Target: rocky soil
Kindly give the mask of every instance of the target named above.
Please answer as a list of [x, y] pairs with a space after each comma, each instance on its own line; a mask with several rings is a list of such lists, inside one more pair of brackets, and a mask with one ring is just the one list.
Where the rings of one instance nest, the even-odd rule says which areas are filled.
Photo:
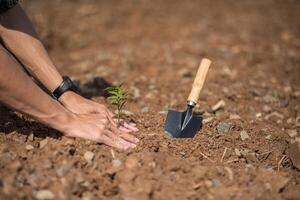
[[[0, 105], [0, 199], [118, 199], [127, 200], [156, 199], [300, 199], [300, 31], [299, 27], [300, 3], [296, 0], [267, 0], [263, 1], [231, 0], [226, 1], [134, 0], [123, 1], [119, 0], [102, 1], [90, 0], [60, 0], [44, 1], [32, 0], [23, 2], [23, 6], [36, 26], [37, 30], [61, 73], [67, 74], [77, 81], [83, 95], [101, 103], [106, 103], [103, 88], [121, 83], [131, 92], [132, 98], [126, 107], [127, 120], [135, 121], [140, 129], [137, 136], [142, 140], [136, 149], [126, 152], [119, 152], [106, 146], [87, 141], [63, 137], [60, 133], [16, 113]], [[162, 128], [168, 108], [182, 111], [200, 61], [204, 57], [210, 58], [213, 63], [196, 111], [203, 114], [203, 127], [194, 139], [171, 139]]]

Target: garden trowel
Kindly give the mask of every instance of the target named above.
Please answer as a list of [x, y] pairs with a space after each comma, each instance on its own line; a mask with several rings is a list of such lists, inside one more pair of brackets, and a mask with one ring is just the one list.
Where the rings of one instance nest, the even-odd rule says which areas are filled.
[[194, 137], [202, 125], [202, 117], [197, 115], [193, 114], [193, 110], [199, 98], [200, 93], [207, 75], [211, 62], [209, 59], [203, 58], [200, 65], [193, 83], [191, 91], [187, 100], [187, 109], [183, 112], [179, 112], [171, 110], [168, 111], [167, 117], [164, 125], [164, 129], [169, 133], [170, 133], [172, 137], [179, 138], [190, 138]]

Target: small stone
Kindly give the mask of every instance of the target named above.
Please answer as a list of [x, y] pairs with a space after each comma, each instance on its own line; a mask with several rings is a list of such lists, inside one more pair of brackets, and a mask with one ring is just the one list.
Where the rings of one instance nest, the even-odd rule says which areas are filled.
[[41, 200], [49, 200], [54, 199], [55, 196], [51, 191], [47, 190], [40, 190], [36, 192], [35, 197], [36, 199]]
[[90, 151], [86, 151], [84, 155], [85, 160], [88, 162], [92, 162], [94, 157], [94, 153]]
[[271, 135], [270, 134], [266, 136], [265, 139], [270, 140], [271, 139]]
[[156, 85], [152, 84], [148, 86], [149, 90], [152, 90], [156, 89]]
[[236, 155], [239, 157], [241, 156], [241, 153], [239, 149], [235, 148], [234, 150]]
[[94, 199], [94, 197], [92, 193], [88, 192], [85, 192], [82, 194], [82, 198], [80, 199], [85, 200], [90, 200]]
[[240, 132], [240, 136], [243, 141], [250, 138], [246, 131], [244, 131], [244, 130]]
[[271, 112], [272, 108], [270, 106], [266, 105], [264, 105], [262, 109], [265, 113], [267, 113]]
[[291, 138], [292, 136], [292, 138], [297, 136], [297, 130], [295, 129], [289, 129], [288, 128], [287, 133]]
[[141, 96], [140, 91], [138, 88], [134, 87], [133, 90], [133, 98], [136, 99], [140, 97]]
[[46, 139], [45, 139], [41, 141], [40, 140], [39, 147], [39, 148], [43, 148], [47, 145], [48, 141], [47, 137]]
[[293, 96], [297, 98], [300, 97], [300, 90], [293, 92]]
[[294, 119], [292, 118], [290, 118], [286, 120], [287, 125], [288, 124], [290, 124], [294, 123]]
[[32, 142], [33, 140], [34, 142], [34, 134], [32, 133], [28, 136], [27, 140], [28, 138], [28, 141]]
[[142, 113], [148, 113], [149, 111], [149, 107], [143, 107], [141, 110]]
[[118, 159], [114, 159], [113, 161], [112, 159], [112, 164], [114, 167], [118, 167], [122, 165], [122, 161], [121, 161]]
[[238, 120], [242, 118], [238, 115], [236, 114], [235, 114], [230, 114], [230, 118], [229, 116], [230, 120]]
[[256, 118], [261, 118], [262, 117], [262, 113], [256, 113], [255, 117], [256, 115]]
[[29, 150], [27, 151], [31, 150], [35, 148], [31, 145], [26, 145], [25, 149], [26, 147], [26, 150]]
[[213, 121], [214, 117], [208, 117], [204, 119], [203, 119], [202, 123], [203, 121], [203, 125], [204, 124], [208, 123], [212, 121]]
[[214, 187], [218, 187], [222, 184], [221, 183], [219, 180], [215, 179], [213, 179], [212, 182], [212, 186]]
[[220, 122], [217, 126], [217, 130], [219, 134], [224, 134], [228, 133], [231, 127], [231, 124], [223, 122]]
[[205, 180], [207, 181], [204, 181], [205, 186], [209, 188], [213, 186], [213, 182], [209, 180]]
[[221, 109], [225, 107], [226, 104], [224, 100], [222, 100], [218, 101], [212, 108], [212, 111], [216, 112], [216, 111]]
[[84, 181], [82, 184], [81, 182], [81, 186], [86, 187], [86, 188], [90, 186], [90, 185], [89, 181]]
[[289, 147], [288, 152], [289, 156], [291, 159], [294, 167], [300, 170], [300, 140], [299, 140], [295, 141], [296, 142], [290, 144]]

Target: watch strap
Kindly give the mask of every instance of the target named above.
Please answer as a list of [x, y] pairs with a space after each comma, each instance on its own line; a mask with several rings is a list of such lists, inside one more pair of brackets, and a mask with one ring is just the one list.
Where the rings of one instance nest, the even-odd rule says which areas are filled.
[[67, 76], [63, 76], [63, 82], [54, 90], [52, 94], [53, 94], [53, 95], [56, 99], [60, 99], [58, 98], [67, 91], [72, 91], [76, 92], [77, 89], [75, 85], [71, 79]]

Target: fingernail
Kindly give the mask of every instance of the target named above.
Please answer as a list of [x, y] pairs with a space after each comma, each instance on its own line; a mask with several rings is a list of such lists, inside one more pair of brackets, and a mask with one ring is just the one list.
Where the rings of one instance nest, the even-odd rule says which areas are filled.
[[140, 140], [137, 138], [135, 138], [135, 142], [139, 142]]
[[137, 146], [135, 144], [131, 144], [131, 147], [134, 148]]

